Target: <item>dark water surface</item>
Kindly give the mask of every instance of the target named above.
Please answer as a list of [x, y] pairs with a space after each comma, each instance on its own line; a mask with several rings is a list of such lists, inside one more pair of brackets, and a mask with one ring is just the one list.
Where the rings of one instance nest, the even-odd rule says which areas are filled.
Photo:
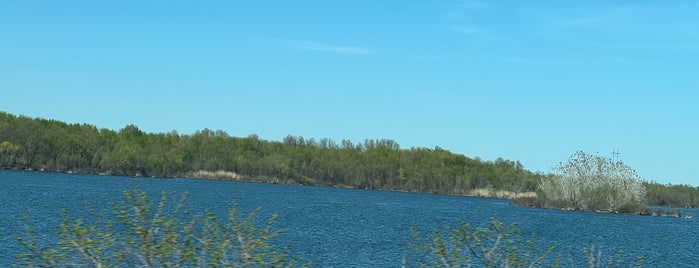
[[[277, 185], [186, 179], [130, 179], [119, 177], [31, 172], [0, 171], [0, 267], [6, 267], [15, 262], [15, 256], [20, 250], [11, 234], [24, 234], [21, 216], [26, 213], [33, 227], [41, 234], [51, 234], [59, 224], [63, 207], [72, 215], [82, 215], [87, 201], [94, 208], [106, 208], [110, 202], [122, 201], [122, 192], [135, 184], [155, 198], [162, 191], [189, 192], [189, 204], [192, 211], [207, 209], [220, 213], [230, 207], [232, 199], [236, 198], [240, 212], [247, 212], [258, 206], [262, 206], [260, 219], [265, 220], [275, 212], [281, 214], [275, 226], [285, 231], [275, 242], [282, 246], [288, 244], [294, 245], [293, 256], [313, 261], [313, 267], [400, 267], [402, 259], [416, 255], [406, 246], [411, 237], [408, 229], [412, 226], [424, 234], [446, 222], [455, 224], [462, 219], [474, 225], [485, 225], [492, 217], [505, 222], [518, 222], [526, 233], [534, 233], [543, 246], [557, 245], [559, 251], [566, 253], [563, 258], [582, 262], [582, 248], [591, 246], [602, 247], [608, 254], [622, 248], [626, 257], [644, 255], [647, 267], [697, 267], [699, 263], [699, 220], [549, 210], [510, 206], [505, 200], [333, 188]], [[695, 209], [686, 212], [699, 216]]]

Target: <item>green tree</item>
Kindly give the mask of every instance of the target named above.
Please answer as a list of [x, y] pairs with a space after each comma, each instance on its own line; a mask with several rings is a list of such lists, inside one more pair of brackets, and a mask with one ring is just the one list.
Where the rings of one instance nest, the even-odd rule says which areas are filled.
[[3, 166], [11, 167], [15, 165], [18, 157], [18, 153], [20, 150], [20, 146], [12, 143], [8, 141], [0, 142], [0, 167], [5, 167]]

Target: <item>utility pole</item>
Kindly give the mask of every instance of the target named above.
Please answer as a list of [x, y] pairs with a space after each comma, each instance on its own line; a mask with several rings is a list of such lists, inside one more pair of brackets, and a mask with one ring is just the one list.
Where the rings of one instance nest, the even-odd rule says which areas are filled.
[[619, 162], [619, 157], [620, 153], [619, 150], [615, 149], [613, 149], [612, 154], [612, 161], [615, 163]]

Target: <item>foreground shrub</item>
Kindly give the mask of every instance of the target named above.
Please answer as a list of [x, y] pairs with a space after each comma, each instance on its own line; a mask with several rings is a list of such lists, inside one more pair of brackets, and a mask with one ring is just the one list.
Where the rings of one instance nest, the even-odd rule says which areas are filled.
[[124, 192], [125, 200], [112, 205], [110, 213], [104, 211], [99, 213], [89, 212], [90, 218], [73, 219], [65, 210], [63, 221], [57, 231], [58, 243], [50, 246], [38, 244], [33, 229], [27, 224], [26, 236], [14, 236], [26, 252], [17, 256], [25, 267], [294, 267], [299, 266], [297, 259], [289, 258], [290, 246], [278, 252], [268, 242], [282, 232], [272, 227], [278, 215], [272, 216], [263, 228], [256, 228], [253, 221], [260, 209], [258, 208], [241, 218], [235, 205], [228, 209], [226, 219], [220, 219], [209, 211], [192, 216], [188, 209], [185, 196], [174, 202], [168, 202], [167, 194], [163, 192], [160, 199], [157, 203], [136, 187]]
[[[527, 238], [523, 234], [523, 230], [514, 223], [507, 225], [492, 218], [488, 226], [475, 228], [462, 220], [457, 226], [446, 225], [441, 229], [435, 229], [432, 234], [423, 237], [412, 228], [413, 241], [409, 243], [410, 247], [419, 253], [416, 257], [417, 259], [412, 265], [419, 267], [438, 267], [443, 268], [472, 267], [576, 267], [576, 262], [571, 254], [569, 259], [562, 258], [563, 254], [557, 251], [554, 246], [543, 248], [539, 245], [533, 235]], [[631, 267], [641, 267], [643, 262], [643, 256], [638, 257], [637, 261], [626, 261], [623, 257], [623, 251], [619, 250], [611, 256], [605, 257], [602, 250], [593, 246], [589, 248], [583, 248], [584, 258], [584, 267], [594, 268]], [[404, 262], [404, 267], [408, 266], [408, 262]]]
[[455, 227], [445, 226], [445, 233], [436, 228], [431, 236], [423, 237], [411, 229], [414, 239], [409, 245], [426, 258], [415, 263], [419, 267], [469, 267], [473, 266], [482, 267], [534, 267], [547, 266], [558, 267], [560, 260], [560, 255], [551, 256], [555, 247], [540, 250], [533, 237], [527, 239], [523, 237], [521, 228], [517, 228], [516, 224], [505, 225], [501, 222], [491, 219], [489, 227], [472, 228], [470, 224], [462, 221]]

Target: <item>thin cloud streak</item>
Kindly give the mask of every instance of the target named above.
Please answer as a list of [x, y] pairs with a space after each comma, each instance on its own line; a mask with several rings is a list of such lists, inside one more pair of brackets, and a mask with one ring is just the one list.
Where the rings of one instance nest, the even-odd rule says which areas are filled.
[[455, 25], [451, 27], [451, 30], [458, 33], [467, 34], [475, 34], [484, 33], [485, 31], [480, 28], [470, 25]]
[[643, 43], [635, 42], [637, 43], [607, 42], [579, 42], [579, 44], [588, 46], [593, 47], [608, 48], [615, 49], [634, 49], [657, 50], [661, 51], [676, 50], [699, 50], [699, 43], [687, 43], [683, 44], [671, 43]]
[[564, 19], [558, 22], [557, 24], [564, 27], [618, 27], [621, 25], [636, 25], [639, 23], [639, 19], [643, 17], [643, 10], [641, 7], [632, 5], [624, 5], [622, 6], [618, 6], [607, 8], [607, 9], [584, 15], [571, 18]]
[[314, 51], [318, 51], [333, 52], [341, 54], [350, 55], [360, 55], [375, 54], [377, 51], [370, 49], [361, 47], [332, 45], [319, 42], [303, 40], [276, 39], [277, 42], [286, 46], [294, 49]]

